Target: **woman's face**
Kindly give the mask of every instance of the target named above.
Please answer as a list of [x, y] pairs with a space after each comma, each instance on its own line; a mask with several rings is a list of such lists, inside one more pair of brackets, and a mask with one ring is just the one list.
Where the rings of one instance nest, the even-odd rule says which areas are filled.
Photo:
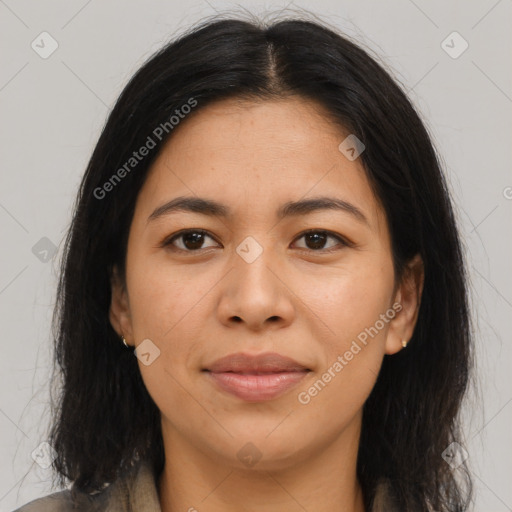
[[[402, 349], [401, 341], [412, 336], [417, 308], [415, 288], [407, 281], [395, 284], [390, 237], [384, 213], [370, 188], [359, 158], [349, 159], [338, 147], [349, 134], [328, 122], [319, 107], [303, 98], [257, 102], [226, 100], [204, 107], [182, 121], [155, 161], [137, 199], [127, 247], [126, 289], [114, 278], [111, 320], [117, 331], [138, 348], [139, 368], [148, 391], [161, 412], [164, 442], [188, 447], [238, 468], [260, 458], [258, 468], [275, 469], [306, 460], [321, 449], [341, 443], [357, 446], [362, 407], [376, 380], [384, 356]], [[222, 357], [240, 353], [251, 356], [274, 353], [293, 359], [300, 367], [293, 369], [277, 360], [270, 366], [216, 368], [213, 363]], [[203, 199], [223, 205], [219, 211], [164, 208], [176, 198]], [[310, 201], [319, 198], [338, 202], [338, 208], [316, 208]], [[193, 232], [179, 236], [181, 230]]]

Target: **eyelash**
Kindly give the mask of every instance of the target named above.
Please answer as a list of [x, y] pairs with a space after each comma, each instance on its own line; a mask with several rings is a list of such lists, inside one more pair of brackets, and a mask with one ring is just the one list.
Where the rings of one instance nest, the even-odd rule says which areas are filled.
[[[198, 233], [209, 237], [216, 241], [214, 237], [206, 230], [199, 228], [190, 228], [176, 233], [165, 239], [161, 245], [161, 247], [166, 247], [171, 246], [173, 251], [185, 253], [198, 253], [203, 249], [191, 250], [186, 250], [173, 246], [173, 241], [191, 233]], [[336, 239], [342, 247], [352, 247], [355, 245], [339, 235], [327, 230], [315, 229], [309, 229], [299, 234], [294, 241], [299, 239], [309, 234], [316, 233], [327, 235], [328, 237]], [[328, 249], [320, 249], [316, 250], [304, 248], [300, 248], [299, 251], [310, 253], [314, 253], [329, 254], [336, 251], [341, 250], [341, 248], [336, 246]]]

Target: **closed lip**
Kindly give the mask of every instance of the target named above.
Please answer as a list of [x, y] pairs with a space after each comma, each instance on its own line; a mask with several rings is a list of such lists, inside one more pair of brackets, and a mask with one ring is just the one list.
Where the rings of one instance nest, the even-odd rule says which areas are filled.
[[276, 353], [266, 353], [254, 355], [243, 353], [236, 353], [224, 357], [217, 360], [203, 369], [206, 374], [219, 389], [247, 402], [261, 402], [275, 399], [297, 385], [311, 370], [293, 359]]
[[260, 373], [305, 372], [311, 370], [289, 357], [272, 352], [254, 355], [243, 353], [234, 353], [221, 358], [206, 366], [202, 371], [208, 371], [214, 373], [224, 373], [228, 372], [239, 373], [251, 373], [255, 374]]

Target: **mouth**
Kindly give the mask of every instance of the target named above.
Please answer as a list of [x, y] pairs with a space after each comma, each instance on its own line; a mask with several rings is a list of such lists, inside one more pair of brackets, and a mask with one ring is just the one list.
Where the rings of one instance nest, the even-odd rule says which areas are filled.
[[208, 367], [202, 370], [213, 384], [220, 390], [245, 401], [257, 402], [275, 399], [297, 385], [311, 370], [290, 358], [273, 353], [264, 354], [253, 356], [239, 353], [228, 356], [218, 360]]

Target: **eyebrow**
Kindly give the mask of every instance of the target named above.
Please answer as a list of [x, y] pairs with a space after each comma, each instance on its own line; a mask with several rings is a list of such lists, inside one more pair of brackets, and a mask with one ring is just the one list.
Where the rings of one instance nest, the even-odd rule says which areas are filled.
[[[304, 215], [324, 210], [331, 210], [340, 211], [351, 215], [360, 222], [370, 226], [369, 221], [360, 209], [351, 203], [338, 198], [322, 196], [314, 198], [291, 201], [283, 204], [278, 210], [276, 214], [278, 219], [294, 216]], [[192, 212], [214, 217], [219, 217], [228, 219], [233, 217], [233, 212], [228, 206], [210, 199], [195, 197], [180, 196], [169, 201], [155, 209], [147, 219], [147, 223], [151, 221], [176, 212]]]

